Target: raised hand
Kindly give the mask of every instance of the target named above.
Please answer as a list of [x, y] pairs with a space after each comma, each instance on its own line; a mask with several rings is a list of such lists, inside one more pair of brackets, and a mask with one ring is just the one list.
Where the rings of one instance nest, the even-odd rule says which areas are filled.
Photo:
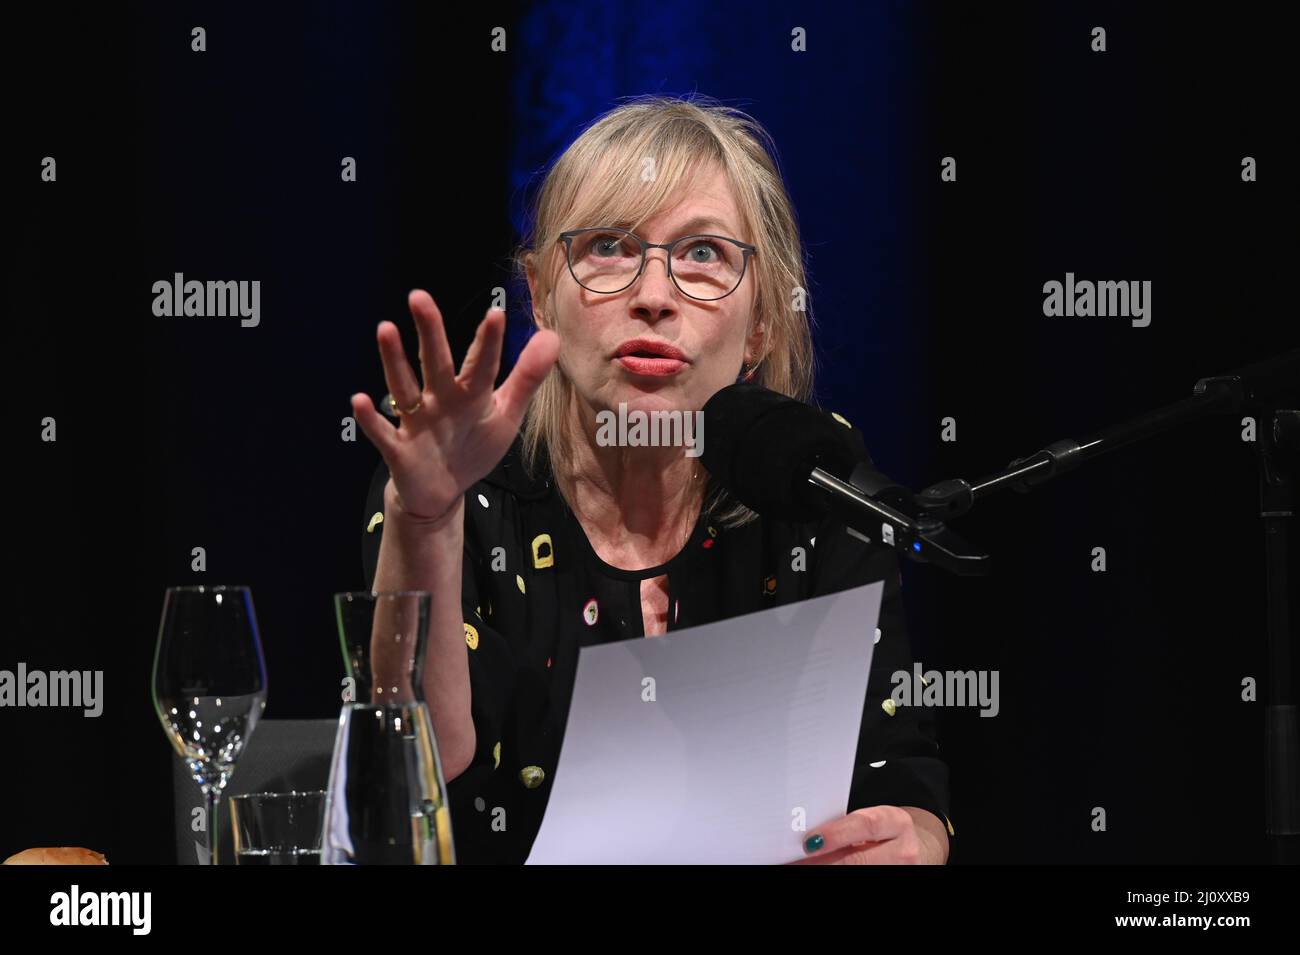
[[559, 339], [553, 331], [540, 330], [531, 337], [506, 381], [494, 391], [504, 337], [505, 315], [501, 309], [489, 309], [477, 330], [458, 375], [456, 374], [440, 311], [428, 292], [414, 289], [407, 300], [418, 331], [422, 386], [404, 355], [398, 328], [390, 322], [380, 322], [376, 333], [387, 384], [401, 422], [396, 426], [382, 416], [365, 393], [352, 394], [351, 405], [357, 422], [385, 460], [402, 513], [415, 520], [436, 520], [452, 509], [470, 486], [487, 475], [504, 455], [517, 434], [529, 402], [558, 357]]

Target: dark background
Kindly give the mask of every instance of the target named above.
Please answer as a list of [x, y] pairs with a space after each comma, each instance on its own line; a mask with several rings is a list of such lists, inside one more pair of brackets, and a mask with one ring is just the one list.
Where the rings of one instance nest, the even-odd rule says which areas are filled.
[[[368, 442], [339, 440], [351, 392], [385, 393], [373, 329], [391, 318], [415, 341], [404, 298], [410, 287], [429, 288], [447, 317], [459, 357], [507, 269], [531, 186], [585, 124], [630, 94], [700, 92], [748, 110], [773, 133], [809, 254], [821, 401], [862, 428], [878, 465], [913, 488], [953, 476], [979, 477], [1060, 437], [1077, 436], [1189, 394], [1194, 381], [1300, 343], [1279, 233], [1295, 234], [1282, 101], [1285, 32], [1269, 7], [1238, 5], [1198, 13], [1159, 4], [729, 4], [669, 3], [481, 8], [324, 3], [26, 10], [6, 31], [7, 418], [11, 539], [1, 668], [105, 670], [105, 714], [95, 721], [58, 709], [0, 711], [0, 857], [32, 845], [89, 845], [118, 863], [172, 861], [169, 747], [152, 711], [148, 682], [164, 587], [185, 582], [252, 586], [270, 675], [269, 717], [334, 715], [341, 673], [330, 594], [360, 587], [364, 492], [378, 456]], [[915, 653], [927, 668], [1000, 670], [1001, 715], [983, 720], [975, 709], [940, 711], [940, 742], [952, 769], [953, 862], [1249, 862], [1263, 859], [1262, 704], [1240, 702], [1242, 678], [1263, 678], [1263, 567], [1253, 449], [1225, 417], [1108, 458], [1030, 495], [998, 499], [953, 526], [996, 556], [992, 579], [957, 579], [921, 565], [903, 569]], [[261, 279], [263, 320], [154, 318], [151, 284], [178, 271], [197, 279]], [[1078, 278], [1153, 281], [1153, 322], [1043, 317], [1042, 282]], [[512, 347], [526, 337], [524, 299], [512, 294]], [[958, 182], [939, 182], [940, 157], [957, 157]], [[341, 157], [357, 157], [359, 182], [339, 181]], [[1240, 182], [1244, 155], [1257, 157], [1260, 182]], [[43, 416], [58, 419], [58, 443], [38, 440]], [[208, 52], [190, 52], [190, 27], [206, 27]], [[791, 27], [807, 28], [808, 53], [790, 52]], [[44, 155], [58, 159], [58, 183], [38, 179]], [[1107, 28], [1108, 52], [1090, 52], [1091, 27]], [[190, 571], [191, 547], [207, 548], [207, 574]], [[508, 53], [490, 52], [490, 29], [507, 29]], [[1107, 809], [1108, 832], [1090, 831], [1091, 807]], [[957, 443], [939, 441], [943, 417], [957, 418]], [[1094, 546], [1107, 548], [1107, 573], [1089, 570]]]

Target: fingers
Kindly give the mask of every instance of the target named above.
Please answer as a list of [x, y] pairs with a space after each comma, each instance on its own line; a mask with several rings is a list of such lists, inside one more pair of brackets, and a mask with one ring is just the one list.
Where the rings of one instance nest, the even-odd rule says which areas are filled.
[[921, 845], [911, 815], [901, 807], [884, 805], [860, 809], [827, 823], [811, 833], [805, 843], [805, 852], [809, 841], [819, 845], [817, 850], [791, 864], [914, 864], [923, 861]]
[[[822, 851], [812, 856], [787, 863], [787, 865], [827, 865], [846, 864], [877, 850], [889, 843], [867, 843], [862, 846], [848, 846], [829, 852]], [[867, 861], [876, 861], [873, 856]], [[888, 859], [881, 859], [882, 862], [888, 862]]]
[[457, 381], [467, 387], [471, 394], [491, 389], [497, 376], [504, 337], [505, 322], [504, 313], [501, 309], [490, 309], [480, 324], [462, 365]]
[[913, 840], [894, 839], [884, 842], [869, 842], [859, 845], [847, 846], [829, 853], [822, 852], [814, 856], [787, 864], [794, 865], [884, 865], [917, 864], [922, 862], [918, 844]]
[[353, 415], [363, 432], [376, 447], [388, 463], [397, 429], [383, 417], [374, 406], [369, 397], [362, 392], [351, 396]]
[[847, 847], [869, 842], [878, 843], [896, 839], [912, 827], [912, 819], [905, 810], [895, 806], [874, 806], [857, 810], [830, 822], [816, 830], [809, 838], [819, 835], [823, 838], [823, 844], [814, 855], [823, 855]]
[[509, 421], [518, 425], [530, 400], [559, 357], [559, 337], [551, 330], [539, 330], [531, 338], [521, 353], [511, 373], [498, 391], [498, 406]]
[[405, 355], [398, 330], [391, 322], [380, 322], [376, 333], [385, 379], [389, 392], [400, 407], [410, 407], [420, 398], [421, 388]]
[[425, 389], [436, 395], [446, 393], [456, 373], [441, 313], [433, 299], [427, 292], [417, 289], [408, 295], [408, 304], [416, 326], [419, 339], [419, 357]]

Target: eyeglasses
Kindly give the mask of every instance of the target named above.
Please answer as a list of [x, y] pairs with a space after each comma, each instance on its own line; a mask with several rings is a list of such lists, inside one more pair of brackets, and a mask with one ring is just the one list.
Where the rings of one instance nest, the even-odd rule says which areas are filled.
[[612, 294], [630, 287], [644, 270], [647, 249], [659, 248], [666, 249], [668, 274], [679, 290], [692, 299], [711, 301], [723, 298], [735, 291], [744, 277], [749, 259], [757, 251], [755, 246], [727, 237], [705, 234], [688, 235], [666, 244], [648, 243], [629, 231], [614, 226], [565, 231], [559, 237], [566, 245], [569, 270], [580, 286], [598, 294]]

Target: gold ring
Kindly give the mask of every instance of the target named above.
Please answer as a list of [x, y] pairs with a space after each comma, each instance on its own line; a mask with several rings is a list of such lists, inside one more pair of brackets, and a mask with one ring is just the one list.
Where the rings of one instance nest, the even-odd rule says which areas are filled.
[[393, 412], [397, 414], [403, 414], [408, 415], [412, 414], [421, 408], [423, 403], [422, 395], [409, 409], [402, 410], [397, 407], [396, 399], [390, 394], [388, 400], [389, 405]]

